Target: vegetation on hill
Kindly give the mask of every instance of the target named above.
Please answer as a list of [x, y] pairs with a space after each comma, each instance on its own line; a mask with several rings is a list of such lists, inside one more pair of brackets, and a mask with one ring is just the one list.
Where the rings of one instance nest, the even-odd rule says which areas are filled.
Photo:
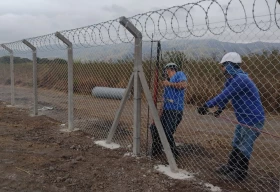
[[[159, 69], [159, 81], [163, 80], [161, 75], [163, 66], [168, 62], [174, 62], [178, 64], [181, 70], [187, 74], [188, 80], [188, 86], [185, 100], [187, 104], [200, 105], [217, 94], [222, 90], [225, 79], [219, 68], [215, 55], [211, 58], [191, 59], [187, 57], [183, 52], [177, 51], [170, 51], [163, 54]], [[74, 61], [74, 92], [78, 94], [90, 94], [93, 87], [97, 86], [126, 88], [130, 76], [133, 70], [133, 59], [120, 60], [108, 62], [100, 61], [90, 61], [86, 62]], [[272, 112], [280, 112], [280, 54], [277, 49], [269, 53], [265, 51], [261, 54], [254, 54], [243, 56], [243, 63], [242, 68], [246, 71], [256, 84], [259, 89], [263, 103], [267, 111]], [[38, 60], [38, 86], [42, 88], [50, 89], [54, 89], [67, 92], [67, 61], [58, 58], [51, 60], [43, 58]], [[28, 59], [24, 58], [15, 57], [15, 83], [19, 86], [32, 86], [32, 61]], [[9, 57], [0, 57], [0, 83], [10, 85]], [[152, 61], [148, 59], [143, 61], [143, 67], [148, 81], [151, 85], [151, 90], [154, 87], [153, 82], [155, 67], [155, 60]], [[162, 89], [159, 89], [159, 98], [162, 93]]]

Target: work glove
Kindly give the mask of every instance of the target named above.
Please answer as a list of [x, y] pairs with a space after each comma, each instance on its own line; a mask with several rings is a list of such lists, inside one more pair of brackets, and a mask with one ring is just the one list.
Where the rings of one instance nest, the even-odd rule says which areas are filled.
[[213, 114], [214, 116], [215, 117], [219, 117], [223, 110], [221, 109], [216, 110]]
[[204, 115], [208, 114], [209, 111], [207, 106], [205, 103], [202, 107], [198, 107], [197, 110], [197, 111], [200, 115]]

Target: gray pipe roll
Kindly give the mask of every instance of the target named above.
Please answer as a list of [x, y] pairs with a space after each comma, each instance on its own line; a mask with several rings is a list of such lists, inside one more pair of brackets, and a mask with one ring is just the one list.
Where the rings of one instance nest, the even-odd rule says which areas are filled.
[[94, 87], [92, 90], [92, 95], [99, 98], [117, 99], [121, 100], [124, 95], [126, 89], [120, 88], [101, 87]]

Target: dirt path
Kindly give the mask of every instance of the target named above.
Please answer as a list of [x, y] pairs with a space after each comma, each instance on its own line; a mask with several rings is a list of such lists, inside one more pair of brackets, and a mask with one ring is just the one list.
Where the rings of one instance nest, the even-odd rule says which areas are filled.
[[144, 158], [124, 157], [126, 151], [122, 149], [118, 150], [114, 150], [104, 149], [93, 144], [91, 137], [82, 132], [65, 133], [58, 130], [60, 123], [45, 116], [30, 117], [24, 109], [9, 108], [1, 103], [0, 108], [0, 192], [17, 191], [35, 192], [42, 191], [65, 191], [69, 192], [74, 191], [142, 191], [208, 191], [201, 186], [196, 184], [192, 181], [180, 181], [171, 179], [155, 171], [150, 161]]

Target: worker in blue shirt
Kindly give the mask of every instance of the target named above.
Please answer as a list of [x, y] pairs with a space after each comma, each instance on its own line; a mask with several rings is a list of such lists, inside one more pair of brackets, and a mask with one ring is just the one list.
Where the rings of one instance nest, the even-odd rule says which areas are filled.
[[202, 115], [208, 114], [208, 109], [217, 106], [218, 110], [213, 115], [217, 117], [221, 114], [227, 103], [231, 100], [237, 120], [240, 124], [236, 125], [234, 136], [232, 143], [233, 148], [229, 156], [228, 163], [217, 169], [217, 172], [225, 175], [231, 179], [238, 180], [242, 180], [246, 178], [250, 159], [253, 148], [254, 142], [261, 133], [257, 130], [262, 130], [264, 125], [265, 119], [264, 109], [262, 105], [258, 89], [254, 83], [240, 67], [242, 60], [240, 55], [234, 52], [230, 52], [225, 54], [220, 63], [223, 72], [227, 79], [225, 87], [221, 93], [209, 101], [205, 103], [202, 107], [198, 107], [198, 113]]
[[[182, 120], [184, 105], [184, 99], [185, 91], [187, 84], [187, 77], [182, 71], [178, 71], [178, 66], [174, 63], [168, 63], [164, 68], [164, 73], [166, 76], [166, 80], [163, 81], [164, 90], [163, 99], [163, 106], [160, 112], [160, 118], [161, 122], [172, 152], [175, 158], [177, 158], [179, 154], [176, 148], [175, 142], [173, 136], [175, 132], [177, 127]], [[153, 123], [150, 127], [153, 141], [152, 146], [152, 156], [156, 156], [162, 154], [162, 144], [156, 127]]]

